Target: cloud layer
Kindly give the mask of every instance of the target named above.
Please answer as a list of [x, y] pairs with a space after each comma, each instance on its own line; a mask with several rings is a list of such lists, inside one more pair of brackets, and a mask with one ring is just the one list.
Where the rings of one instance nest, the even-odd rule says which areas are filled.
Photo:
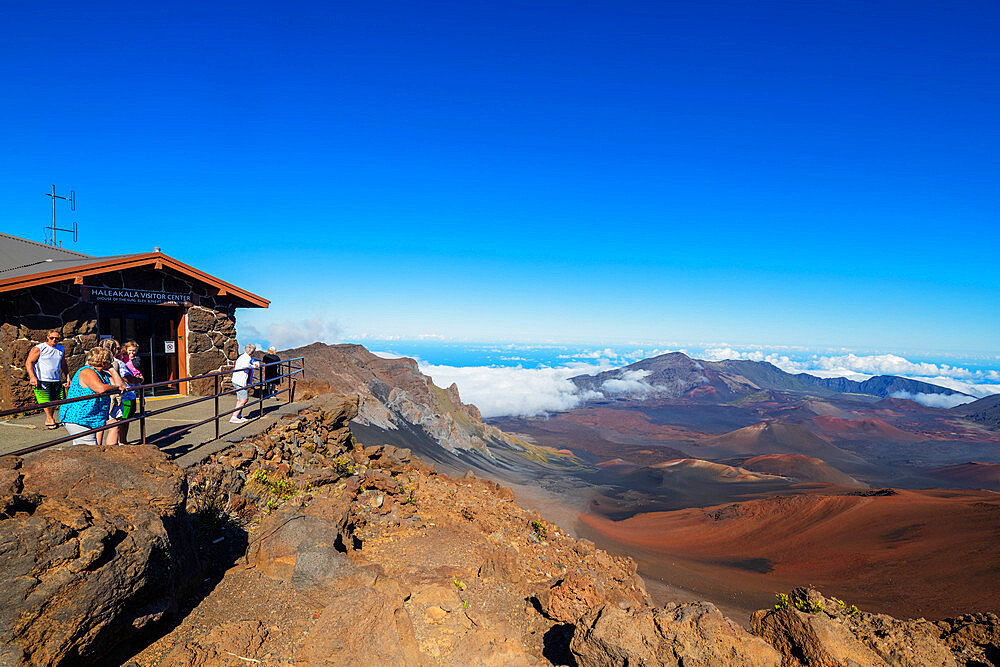
[[971, 402], [977, 399], [959, 394], [942, 394], [912, 393], [904, 391], [899, 391], [890, 394], [890, 398], [894, 398], [909, 399], [927, 406], [947, 409]]
[[[643, 356], [598, 349], [592, 354], [572, 355], [577, 358], [593, 359], [595, 363], [569, 362], [563, 366], [536, 368], [484, 366], [452, 366], [431, 364], [418, 359], [421, 371], [431, 376], [437, 385], [445, 387], [454, 382], [458, 385], [463, 401], [477, 404], [485, 417], [512, 416], [534, 416], [571, 409], [590, 399], [601, 396], [595, 392], [580, 393], [569, 378], [583, 374], [594, 374], [627, 364]], [[727, 358], [769, 362], [790, 373], [806, 372], [823, 377], [846, 377], [861, 381], [877, 374], [896, 375], [934, 384], [977, 397], [1000, 393], [1000, 384], [990, 383], [1000, 378], [996, 371], [972, 371], [961, 367], [910, 361], [901, 356], [888, 354], [872, 355], [849, 354], [824, 356], [816, 355], [796, 361], [785, 355], [759, 350], [740, 351], [729, 347], [715, 347], [694, 356], [715, 360]], [[605, 381], [600, 388], [607, 394], [647, 393], [655, 389], [645, 381], [648, 371], [625, 371], [621, 378]], [[909, 399], [932, 407], [950, 408], [975, 399], [957, 394], [934, 394], [898, 392], [892, 397]], [[375, 353], [381, 356], [399, 356], [386, 353]]]
[[647, 394], [652, 392], [655, 388], [643, 380], [652, 373], [648, 370], [631, 370], [622, 372], [621, 377], [617, 379], [611, 379], [604, 382], [601, 387], [606, 393], [613, 394], [620, 394], [624, 393], [637, 394]]
[[420, 371], [432, 377], [436, 385], [446, 387], [453, 383], [458, 385], [463, 402], [475, 404], [485, 417], [510, 416], [534, 416], [556, 411], [570, 410], [586, 400], [601, 396], [594, 392], [579, 393], [577, 388], [568, 378], [582, 374], [599, 372], [606, 367], [581, 364], [574, 364], [556, 368], [489, 367], [481, 366], [460, 367], [428, 364], [420, 361]]

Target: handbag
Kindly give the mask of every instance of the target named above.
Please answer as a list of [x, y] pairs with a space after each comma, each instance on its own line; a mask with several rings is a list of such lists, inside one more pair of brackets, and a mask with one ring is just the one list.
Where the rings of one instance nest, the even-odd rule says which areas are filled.
[[[114, 394], [110, 396], [110, 406], [111, 410], [122, 405], [122, 397], [120, 393], [118, 394]], [[101, 379], [105, 384], [109, 384], [111, 382], [111, 378], [110, 374], [103, 371], [99, 371], [99, 375]]]

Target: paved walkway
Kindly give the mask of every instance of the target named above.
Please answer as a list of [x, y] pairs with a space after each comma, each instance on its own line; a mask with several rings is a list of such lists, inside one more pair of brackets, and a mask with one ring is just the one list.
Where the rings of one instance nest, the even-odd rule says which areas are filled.
[[[214, 420], [185, 432], [187, 425], [214, 416], [214, 400], [209, 400], [147, 418], [147, 439], [166, 452], [182, 467], [190, 467], [233, 443], [260, 432], [283, 415], [297, 412], [305, 406], [302, 402], [287, 404], [287, 393], [267, 400], [263, 402], [263, 415], [259, 415], [258, 402], [252, 401], [243, 411], [243, 416], [252, 420], [242, 425], [228, 423], [229, 415], [220, 418], [220, 438], [216, 441]], [[66, 429], [47, 430], [44, 426], [44, 413], [39, 412], [13, 420], [0, 420], [0, 456], [27, 447], [68, 435]], [[181, 396], [147, 400], [147, 413], [173, 405], [180, 405], [197, 397]], [[232, 395], [220, 397], [220, 412], [231, 410], [236, 403]], [[138, 442], [140, 433], [139, 422], [133, 422], [129, 429], [129, 441]]]

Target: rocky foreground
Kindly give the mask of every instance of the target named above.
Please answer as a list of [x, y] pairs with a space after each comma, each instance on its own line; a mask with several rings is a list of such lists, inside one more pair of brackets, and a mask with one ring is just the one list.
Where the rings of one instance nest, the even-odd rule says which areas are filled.
[[654, 607], [631, 559], [612, 556], [518, 506], [508, 488], [472, 477], [449, 479], [399, 448], [358, 444], [347, 423], [358, 413], [357, 398], [331, 396], [185, 473], [153, 447], [87, 447], [0, 459], [0, 665], [112, 664], [214, 667], [224, 665], [696, 665], [1000, 665], [1000, 622], [995, 614], [980, 614], [934, 622], [871, 614], [808, 589], [796, 589], [770, 609], [754, 613], [748, 632], [705, 602]]

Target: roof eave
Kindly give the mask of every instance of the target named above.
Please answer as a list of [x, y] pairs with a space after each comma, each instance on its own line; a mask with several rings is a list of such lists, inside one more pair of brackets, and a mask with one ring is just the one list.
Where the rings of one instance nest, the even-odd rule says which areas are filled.
[[247, 302], [250, 307], [268, 308], [269, 300], [198, 270], [161, 252], [139, 254], [122, 256], [86, 264], [60, 268], [45, 272], [14, 277], [0, 280], [0, 292], [4, 292], [73, 279], [78, 284], [82, 284], [84, 277], [114, 271], [151, 265], [158, 269], [168, 267], [190, 277], [215, 287], [219, 290], [218, 296], [223, 296]]

